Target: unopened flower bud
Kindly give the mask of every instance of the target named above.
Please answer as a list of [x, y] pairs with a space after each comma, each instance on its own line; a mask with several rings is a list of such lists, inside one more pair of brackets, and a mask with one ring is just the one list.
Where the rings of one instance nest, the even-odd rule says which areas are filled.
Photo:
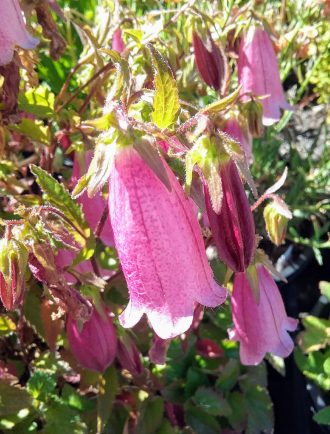
[[246, 118], [249, 131], [253, 137], [257, 138], [261, 136], [263, 132], [263, 126], [262, 119], [263, 111], [262, 104], [258, 101], [252, 100], [247, 102], [242, 105], [242, 110], [243, 114]]
[[212, 206], [208, 186], [204, 186], [207, 213], [215, 243], [221, 260], [235, 272], [242, 272], [250, 265], [255, 251], [255, 227], [253, 218], [249, 203], [238, 171], [234, 162], [230, 161], [220, 166], [220, 173], [223, 195], [221, 208], [219, 213], [215, 212]]
[[126, 335], [120, 337], [118, 341], [117, 358], [121, 366], [135, 376], [138, 376], [142, 374], [144, 369], [142, 363], [141, 354], [134, 341], [128, 334], [124, 334]]
[[117, 346], [117, 339], [114, 326], [108, 312], [105, 310], [103, 318], [94, 308], [92, 315], [89, 320], [84, 323], [81, 330], [78, 329], [77, 322], [69, 313], [66, 328], [67, 334], [71, 350], [78, 362], [85, 368], [99, 372], [104, 372], [108, 366], [112, 363], [116, 354]]
[[122, 53], [125, 49], [125, 44], [122, 38], [122, 32], [120, 27], [118, 27], [114, 33], [112, 39], [112, 49], [120, 53]]
[[210, 34], [208, 36], [205, 42], [201, 38], [198, 33], [194, 31], [193, 34], [193, 43], [196, 65], [200, 75], [206, 84], [214, 88], [214, 89], [222, 94], [224, 93], [227, 85], [228, 75], [228, 71], [227, 60], [222, 48], [215, 44]]
[[21, 302], [24, 294], [25, 286], [25, 272], [27, 267], [28, 253], [24, 245], [19, 241], [12, 239], [9, 240], [5, 239], [0, 240], [0, 297], [3, 304], [6, 309], [9, 310], [15, 309]]
[[269, 237], [274, 244], [278, 246], [282, 244], [285, 240], [288, 222], [289, 218], [281, 212], [281, 209], [277, 205], [275, 201], [266, 205], [264, 209], [264, 214], [263, 212], [267, 232]]

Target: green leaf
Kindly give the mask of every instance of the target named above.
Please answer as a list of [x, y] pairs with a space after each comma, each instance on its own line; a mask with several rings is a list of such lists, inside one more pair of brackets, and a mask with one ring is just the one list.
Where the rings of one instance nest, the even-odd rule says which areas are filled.
[[87, 411], [92, 410], [94, 409], [96, 405], [95, 400], [90, 399], [85, 396], [79, 394], [77, 390], [68, 384], [66, 383], [63, 388], [62, 391], [61, 396], [62, 400], [66, 402], [69, 406], [75, 409], [83, 412]]
[[10, 128], [13, 131], [17, 132], [26, 136], [35, 141], [48, 145], [50, 145], [50, 132], [49, 127], [44, 125], [42, 121], [27, 119], [29, 118], [23, 118], [21, 122], [17, 125], [11, 125]]
[[114, 80], [114, 83], [107, 96], [107, 104], [114, 100], [118, 100], [119, 98], [123, 101], [126, 101], [130, 83], [130, 73], [129, 66], [127, 60], [122, 57], [117, 51], [114, 50], [104, 49], [99, 50], [102, 51], [109, 55], [111, 59], [115, 65], [116, 71], [116, 76]]
[[147, 44], [147, 47], [151, 53], [154, 70], [154, 80], [155, 94], [153, 104], [153, 110], [152, 118], [154, 122], [159, 128], [164, 129], [170, 127], [176, 120], [180, 109], [179, 96], [176, 81], [173, 77], [172, 72], [168, 64], [158, 51], [151, 44]]
[[82, 246], [86, 245], [86, 241], [92, 234], [90, 229], [84, 218], [81, 206], [76, 203], [64, 186], [57, 181], [44, 170], [34, 165], [31, 165], [31, 171], [36, 176], [36, 180], [38, 184], [43, 191], [45, 200], [58, 210], [60, 210], [74, 228], [76, 228], [77, 232], [75, 236], [76, 241]]
[[16, 330], [16, 325], [7, 315], [1, 314], [0, 317], [0, 336], [4, 337], [7, 336]]
[[329, 367], [327, 361], [330, 357], [330, 351], [323, 353], [320, 351], [314, 352], [304, 355], [301, 349], [297, 347], [294, 352], [294, 358], [297, 365], [306, 377], [312, 380], [319, 386], [325, 390], [330, 390], [330, 376], [328, 372]]
[[19, 109], [32, 114], [39, 118], [49, 118], [54, 116], [54, 103], [55, 97], [53, 93], [44, 85], [40, 85], [37, 89], [30, 89], [24, 93], [20, 93], [18, 98], [19, 104]]
[[227, 397], [228, 403], [232, 411], [228, 418], [231, 425], [234, 429], [240, 432], [245, 428], [247, 417], [246, 405], [244, 395], [238, 391], [234, 391]]
[[52, 395], [55, 389], [56, 385], [56, 381], [55, 376], [50, 374], [48, 371], [44, 371], [38, 370], [33, 373], [29, 380], [27, 384], [27, 389], [32, 396], [37, 400], [46, 402], [48, 398]]
[[200, 387], [195, 394], [193, 398], [194, 402], [209, 415], [218, 416], [227, 416], [232, 412], [228, 404], [221, 394], [218, 393], [212, 389], [204, 387]]
[[311, 315], [303, 318], [302, 322], [306, 330], [299, 335], [299, 341], [300, 345], [305, 352], [317, 351], [318, 350], [325, 347], [330, 344], [330, 320], [322, 319]]
[[319, 286], [321, 292], [330, 302], [330, 282], [322, 281], [320, 281]]
[[58, 400], [53, 400], [44, 412], [44, 416], [46, 420], [46, 424], [44, 428], [41, 432], [43, 434], [53, 434], [57, 433], [66, 434], [87, 434], [88, 432], [87, 426], [81, 420], [78, 412], [77, 412], [68, 406], [64, 403]]
[[216, 387], [222, 390], [223, 391], [229, 391], [236, 385], [238, 377], [240, 374], [240, 365], [238, 361], [239, 360], [230, 359], [220, 374], [216, 383]]
[[313, 416], [313, 420], [320, 424], [329, 425], [330, 425], [330, 406], [328, 406], [319, 411]]
[[248, 417], [248, 421], [247, 425], [246, 434], [253, 434], [257, 433], [262, 432], [269, 434], [273, 432], [273, 416], [272, 403], [268, 393], [266, 389], [258, 385], [245, 389], [244, 392], [245, 399]]
[[241, 86], [239, 86], [236, 90], [227, 96], [205, 107], [200, 110], [200, 113], [217, 114], [217, 113], [226, 109], [235, 102], [239, 95]]
[[10, 385], [4, 381], [0, 380], [0, 416], [2, 417], [4, 416], [15, 415], [21, 410], [30, 407], [32, 403], [32, 399], [28, 392], [24, 389], [19, 387]]
[[158, 396], [153, 397], [153, 398], [145, 400], [142, 405], [139, 419], [138, 423], [137, 432], [140, 434], [154, 434], [159, 429], [160, 429], [162, 424], [164, 411], [164, 402], [162, 398]]
[[203, 410], [193, 405], [189, 402], [185, 407], [185, 419], [187, 424], [190, 425], [194, 433], [209, 434], [219, 434], [221, 431], [220, 426], [216, 418], [207, 413]]
[[98, 398], [97, 407], [97, 433], [101, 433], [103, 430], [111, 414], [114, 399], [118, 390], [118, 382], [117, 373], [115, 367], [110, 366], [101, 377], [100, 382]]

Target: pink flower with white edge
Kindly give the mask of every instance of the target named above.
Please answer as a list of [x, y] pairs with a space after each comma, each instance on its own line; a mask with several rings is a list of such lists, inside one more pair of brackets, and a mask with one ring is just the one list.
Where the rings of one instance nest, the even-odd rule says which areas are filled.
[[166, 187], [132, 147], [118, 149], [111, 171], [110, 180], [109, 209], [113, 227], [115, 243], [124, 274], [127, 282], [130, 296], [129, 304], [120, 316], [120, 322], [125, 327], [132, 327], [146, 314], [156, 334], [163, 339], [171, 338], [187, 331], [192, 324], [195, 305], [196, 301], [206, 306], [214, 307], [224, 302], [226, 295], [226, 290], [215, 283], [212, 272], [207, 260], [203, 240], [198, 222], [190, 203], [173, 173], [162, 159], [171, 187], [171, 192]]
[[31, 49], [35, 48], [39, 41], [27, 32], [22, 13], [18, 0], [1, 0], [0, 5], [0, 65], [5, 65], [11, 62], [15, 46], [18, 46], [24, 49]]
[[238, 76], [241, 89], [242, 101], [248, 101], [252, 98], [249, 94], [256, 97], [266, 97], [259, 100], [263, 107], [263, 125], [271, 125], [279, 120], [281, 116], [280, 109], [289, 110], [293, 109], [286, 100], [280, 79], [278, 61], [268, 33], [260, 27], [251, 27], [246, 35], [242, 38], [239, 49], [238, 68]]
[[232, 298], [231, 297], [234, 328], [229, 331], [229, 337], [240, 342], [240, 358], [243, 365], [256, 365], [260, 363], [267, 353], [271, 353], [277, 356], [286, 357], [293, 351], [294, 344], [288, 332], [296, 329], [298, 321], [287, 316], [283, 302], [280, 293], [276, 284], [266, 268], [260, 264], [256, 266], [259, 284], [259, 291], [260, 299], [258, 303], [253, 292], [249, 279], [246, 272], [236, 274], [234, 280]]

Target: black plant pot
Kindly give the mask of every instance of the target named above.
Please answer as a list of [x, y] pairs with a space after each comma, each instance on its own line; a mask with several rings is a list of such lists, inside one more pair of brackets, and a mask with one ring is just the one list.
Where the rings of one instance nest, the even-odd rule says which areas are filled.
[[[330, 434], [330, 429], [323, 425], [316, 424], [312, 418], [314, 413], [322, 408], [323, 403], [322, 392], [312, 383], [307, 384], [306, 379], [296, 365], [292, 355], [285, 360], [286, 374], [284, 378], [268, 364], [268, 373], [269, 391], [274, 405], [275, 427], [275, 434]], [[287, 257], [288, 263], [285, 272], [288, 283], [278, 283], [288, 315], [297, 318], [300, 312], [312, 312], [318, 306], [318, 316], [329, 315], [329, 304], [320, 308], [318, 301], [320, 295], [318, 287], [320, 280], [330, 280], [330, 251], [324, 253], [324, 264], [321, 268], [315, 260], [311, 249], [304, 249], [295, 255], [291, 247], [292, 253]]]

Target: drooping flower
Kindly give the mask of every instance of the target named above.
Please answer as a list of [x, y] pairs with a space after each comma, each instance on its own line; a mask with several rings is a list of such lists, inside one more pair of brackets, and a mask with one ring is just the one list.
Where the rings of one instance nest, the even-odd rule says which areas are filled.
[[[102, 197], [101, 193], [97, 193], [93, 198], [89, 198], [85, 191], [77, 200], [82, 206], [85, 217], [91, 228], [95, 232], [106, 206], [106, 201]], [[79, 154], [75, 153], [72, 176], [72, 182], [75, 183], [81, 176], [87, 172], [87, 168], [92, 158], [92, 152], [86, 152], [86, 154]], [[113, 233], [109, 215], [107, 212], [107, 216], [100, 234], [100, 238], [105, 245], [112, 246], [114, 245]]]
[[247, 101], [251, 99], [250, 94], [257, 97], [266, 96], [260, 100], [263, 107], [263, 121], [264, 125], [271, 125], [280, 119], [281, 116], [280, 109], [291, 110], [292, 108], [286, 101], [279, 75], [279, 68], [275, 52], [267, 32], [259, 27], [251, 27], [246, 35], [242, 38], [239, 49], [238, 68], [238, 74], [241, 90], [242, 100]]
[[227, 84], [228, 76], [228, 69], [226, 57], [223, 51], [213, 40], [209, 33], [207, 40], [203, 41], [199, 34], [195, 30], [193, 33], [193, 45], [196, 65], [201, 77], [207, 85], [212, 87], [223, 94]]
[[95, 308], [94, 309], [91, 318], [83, 324], [81, 331], [79, 331], [77, 324], [74, 318], [69, 314], [67, 319], [66, 330], [71, 350], [76, 359], [84, 367], [99, 372], [104, 372], [107, 367], [111, 364], [115, 357], [117, 348], [117, 339], [115, 329], [108, 311], [104, 308], [104, 318], [99, 314]]
[[114, 234], [115, 243], [124, 274], [127, 282], [130, 296], [129, 304], [119, 318], [124, 327], [133, 327], [145, 312], [157, 336], [165, 339], [174, 337], [188, 330], [193, 320], [195, 301], [207, 306], [217, 306], [225, 300], [226, 291], [215, 283], [206, 256], [202, 237], [198, 223], [190, 204], [173, 173], [163, 161], [171, 187], [171, 192], [166, 187], [132, 147], [128, 147], [118, 150], [111, 170], [110, 183], [109, 208]]
[[122, 367], [123, 368], [131, 372], [132, 375], [137, 376], [141, 375], [143, 373], [144, 369], [142, 362], [141, 354], [137, 346], [132, 338], [125, 334], [118, 339], [118, 344], [117, 353], [116, 357]]
[[120, 53], [121, 53], [126, 49], [125, 44], [122, 37], [122, 32], [120, 27], [118, 27], [115, 31], [112, 38], [112, 49]]
[[234, 162], [230, 161], [219, 166], [223, 195], [220, 212], [217, 214], [213, 209], [207, 184], [204, 188], [207, 213], [213, 237], [221, 260], [235, 272], [243, 272], [251, 263], [256, 247], [255, 227], [253, 218], [249, 203], [238, 171]]
[[228, 134], [232, 137], [239, 142], [245, 154], [247, 162], [251, 164], [253, 160], [252, 149], [252, 139], [251, 135], [248, 130], [244, 132], [238, 121], [234, 118], [230, 118], [226, 123], [223, 129], [224, 132]]
[[16, 308], [19, 306], [23, 299], [25, 288], [25, 276], [28, 260], [28, 252], [23, 244], [17, 240], [13, 239], [8, 240], [4, 238], [0, 240], [0, 296], [2, 303], [7, 310], [11, 310]]
[[8, 64], [13, 59], [13, 51], [16, 45], [17, 45], [25, 49], [34, 49], [38, 42], [38, 39], [34, 38], [27, 32], [22, 13], [18, 0], [4, 0], [0, 2], [0, 65]]
[[286, 357], [292, 352], [294, 344], [287, 331], [294, 331], [297, 326], [297, 320], [291, 318], [286, 315], [285, 308], [280, 294], [276, 284], [267, 270], [264, 266], [259, 264], [257, 267], [257, 272], [259, 284], [259, 292], [260, 299], [258, 304], [252, 289], [247, 273], [239, 273], [235, 274], [232, 297], [232, 307], [234, 327], [229, 333], [230, 338], [240, 342], [240, 358], [242, 363], [246, 365], [255, 365], [261, 362], [267, 352], [282, 357]]

